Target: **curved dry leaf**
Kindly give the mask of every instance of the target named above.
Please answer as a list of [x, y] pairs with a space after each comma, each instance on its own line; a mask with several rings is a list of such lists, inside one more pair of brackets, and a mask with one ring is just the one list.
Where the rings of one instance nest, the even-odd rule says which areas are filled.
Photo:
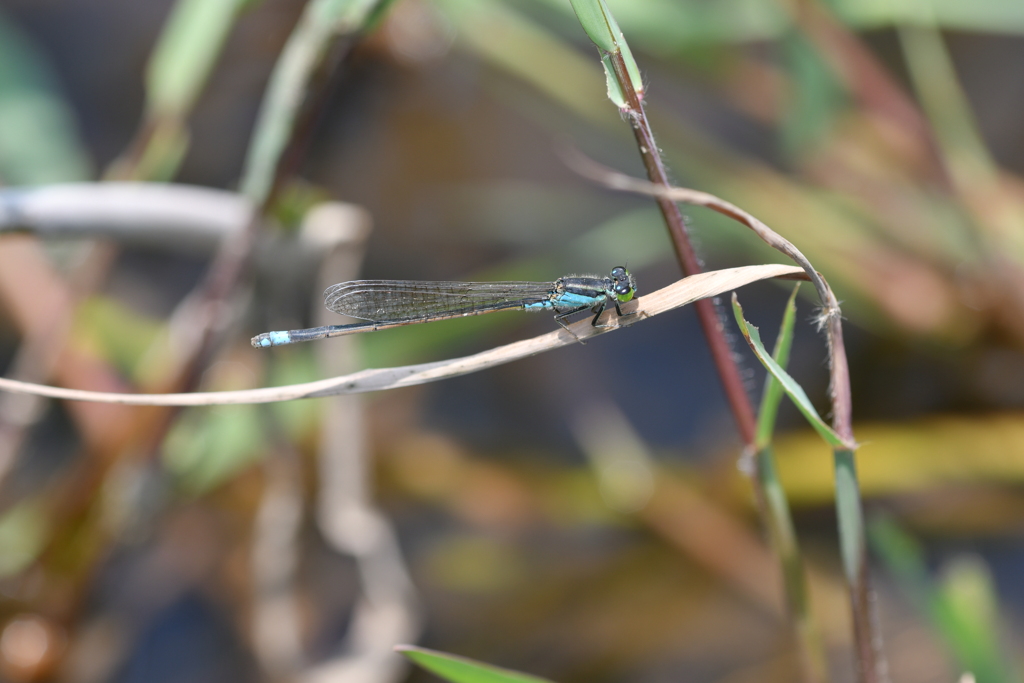
[[384, 390], [415, 385], [471, 373], [592, 338], [634, 324], [642, 319], [663, 313], [704, 298], [712, 297], [756, 281], [772, 278], [803, 278], [804, 274], [799, 267], [776, 264], [767, 264], [707, 272], [685, 278], [637, 300], [635, 307], [624, 307], [639, 314], [620, 324], [613, 311], [606, 312], [603, 319], [610, 327], [594, 328], [587, 319], [570, 325], [568, 331], [562, 329], [460, 358], [392, 368], [368, 369], [347, 375], [301, 384], [247, 390], [174, 394], [134, 394], [110, 393], [53, 387], [0, 378], [0, 390], [38, 395], [61, 399], [137, 405], [189, 406], [262, 403]]

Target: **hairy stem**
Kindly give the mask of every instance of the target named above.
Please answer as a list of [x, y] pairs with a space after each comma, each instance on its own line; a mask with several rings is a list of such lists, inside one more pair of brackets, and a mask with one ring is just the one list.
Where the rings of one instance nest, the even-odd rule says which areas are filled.
[[[712, 300], [700, 300], [695, 307], [728, 401], [738, 426], [743, 443], [749, 447], [755, 442], [755, 421], [754, 412], [731, 348], [725, 336], [721, 319]], [[653, 184], [670, 187], [664, 164], [638, 94], [633, 86], [621, 53], [611, 53], [610, 57], [617, 78], [626, 97], [627, 108], [625, 112], [631, 124], [648, 177]], [[655, 196], [656, 201], [667, 225], [678, 260], [685, 276], [703, 272], [688, 235], [682, 215], [676, 203], [665, 196]]]

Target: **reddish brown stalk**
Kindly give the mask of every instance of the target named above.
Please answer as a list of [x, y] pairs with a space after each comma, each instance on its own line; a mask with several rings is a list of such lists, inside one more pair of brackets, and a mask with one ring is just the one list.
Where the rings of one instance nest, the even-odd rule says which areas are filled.
[[[702, 300], [695, 303], [695, 308], [744, 444], [751, 447], [754, 443], [756, 424], [754, 413], [732, 350], [724, 334], [722, 323], [713, 301]], [[627, 108], [625, 112], [631, 124], [648, 177], [652, 183], [666, 188], [670, 187], [666, 171], [639, 96], [632, 84], [622, 54], [609, 54], [616, 76], [626, 96]], [[702, 270], [689, 238], [681, 212], [675, 202], [664, 196], [655, 196], [656, 201], [668, 227], [677, 258], [685, 275], [698, 274]]]
[[[842, 319], [837, 300], [826, 282], [801, 252], [791, 243], [748, 212], [711, 194], [686, 188], [670, 187], [629, 177], [603, 167], [577, 153], [566, 156], [568, 163], [580, 174], [612, 188], [705, 207], [727, 216], [747, 226], [769, 245], [785, 254], [801, 266], [816, 289], [822, 303], [822, 310], [819, 316], [820, 324], [825, 330], [829, 348], [831, 397], [834, 429], [846, 446], [835, 450], [836, 468], [848, 470], [853, 482], [856, 483], [855, 455], [856, 443], [852, 428], [852, 407], [850, 379], [842, 331]], [[857, 567], [849, 578], [857, 657], [863, 683], [878, 683], [887, 680], [886, 665], [879, 641], [876, 637], [875, 612], [867, 563], [866, 543], [861, 526], [858, 540]]]

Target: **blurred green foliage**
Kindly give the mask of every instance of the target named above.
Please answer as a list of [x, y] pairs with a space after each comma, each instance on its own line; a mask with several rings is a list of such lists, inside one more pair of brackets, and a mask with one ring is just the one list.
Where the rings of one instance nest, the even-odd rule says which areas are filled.
[[91, 161], [78, 136], [73, 113], [69, 107], [45, 58], [4, 16], [0, 13], [0, 181], [6, 184], [29, 185], [84, 180], [90, 176]]
[[421, 648], [403, 646], [399, 651], [411, 660], [430, 671], [454, 683], [547, 683], [545, 679], [497, 667], [465, 658]]
[[0, 577], [10, 577], [26, 569], [35, 560], [45, 544], [50, 530], [42, 501], [37, 499], [26, 499], [0, 515], [0, 571]]
[[236, 15], [243, 7], [253, 4], [253, 0], [236, 0], [220, 2], [205, 2], [201, 0], [180, 0], [174, 6], [150, 58], [146, 76], [147, 104], [155, 116], [184, 116], [192, 108], [206, 82], [234, 22]]
[[[1000, 166], [985, 140], [940, 30], [1018, 36], [1024, 32], [1024, 4], [1014, 0], [904, 2], [837, 0], [822, 4], [825, 20], [798, 16], [787, 4], [757, 0], [607, 0], [642, 67], [654, 130], [681, 183], [718, 193], [765, 220], [804, 250], [840, 293], [850, 323], [875, 333], [873, 344], [906, 345], [924, 359], [959, 353], [979, 364], [995, 347], [1017, 355], [1024, 341], [1020, 283], [1022, 202], [1019, 175]], [[610, 511], [584, 466], [557, 464], [565, 445], [467, 454], [453, 436], [430, 452], [425, 434], [441, 428], [410, 416], [426, 392], [374, 398], [374, 435], [390, 502], [411, 527], [443, 536], [415, 558], [426, 589], [508, 600], [506, 625], [546, 654], [558, 649], [595, 662], [580, 681], [628, 670], [644, 657], [665, 663], [682, 648], [693, 658], [715, 651], [709, 640], [718, 633], [737, 641], [729, 596], [714, 603], [710, 579], [649, 522]], [[388, 51], [389, 8], [401, 13], [414, 3], [308, 2], [308, 18], [292, 36], [300, 57], [266, 97], [266, 122], [251, 144], [244, 184], [255, 198], [266, 197], [313, 73], [338, 33], [375, 26], [342, 88], [348, 96], [381, 74], [364, 65], [387, 63], [395, 90], [403, 79], [430, 83], [404, 114], [419, 127], [429, 115], [428, 95], [461, 126], [474, 126], [470, 113], [528, 127], [539, 137], [573, 141], [593, 155], [625, 167], [635, 159], [627, 127], [606, 100], [600, 65], [567, 0], [439, 0], [431, 5], [458, 37], [443, 67], [403, 64]], [[600, 271], [625, 259], [632, 270], [653, 270], [671, 259], [660, 216], [645, 204], [610, 203], [596, 216], [572, 209], [600, 200], [547, 179], [547, 168], [495, 164], [503, 173], [538, 174], [531, 182], [481, 179], [478, 165], [463, 161], [454, 181], [413, 186], [390, 139], [402, 140], [385, 105], [368, 96], [337, 117], [346, 123], [361, 105], [385, 133], [345, 142], [374, 148], [357, 162], [387, 178], [380, 192], [352, 186], [382, 206], [422, 193], [450, 191], [450, 200], [478, 223], [458, 234], [445, 224], [433, 234], [485, 255], [465, 278], [551, 280], [573, 269]], [[1010, 533], [1022, 507], [1014, 485], [1024, 479], [1024, 420], [1013, 397], [1014, 374], [999, 365], [985, 381], [1010, 396], [993, 409], [858, 425], [858, 469], [866, 496], [914, 500], [907, 522], [941, 534]], [[144, 120], [111, 176], [172, 180], [196, 143], [189, 132], [209, 79], [240, 25], [260, 2], [177, 2], [149, 59]], [[0, 16], [0, 179], [6, 184], [47, 183], [90, 178], [92, 164], [47, 58]], [[938, 573], [928, 570], [924, 552], [908, 533], [882, 524], [871, 535], [884, 560], [958, 659], [982, 681], [1014, 681], [1012, 660], [999, 649], [1000, 601], [983, 561], [956, 559]], [[320, 402], [305, 400], [264, 409], [228, 407], [186, 411], [162, 446], [163, 463], [190, 499], [224, 491], [283, 437], [305, 450], [314, 448]], [[89, 297], [75, 316], [75, 343], [94, 348], [120, 375], [144, 383], [149, 350], [166, 332], [162, 324], [105, 297]], [[367, 365], [382, 366], [436, 358], [496, 340], [525, 317], [509, 313], [382, 333], [360, 339]], [[781, 479], [799, 514], [813, 515], [835, 495], [834, 470], [818, 436], [800, 432], [775, 439]], [[49, 510], [28, 496], [0, 515], [0, 575], [15, 576], [38, 560], [52, 534]], [[705, 210], [693, 209], [695, 231], [713, 263], [740, 263], [777, 259], [745, 229]], [[586, 549], [578, 565], [538, 571], [523, 557], [548, 551], [527, 544], [543, 534], [619, 539], [634, 545], [613, 561]], [[261, 372], [274, 385], [320, 377], [310, 349], [278, 351], [266, 364], [211, 378], [211, 387], [245, 386]], [[749, 483], [730, 466], [726, 475], [710, 466], [685, 473], [740, 521], [749, 511]], [[269, 212], [287, 226], [297, 225], [310, 205], [351, 188], [317, 179], [288, 185]], [[537, 681], [514, 673], [418, 649], [407, 656], [454, 681]], [[467, 152], [472, 136], [446, 138], [453, 156], [496, 158], [504, 130], [484, 129], [485, 149]], [[248, 490], [223, 504], [244, 518]], [[897, 48], [865, 52], [865, 37], [882, 44], [892, 34]], [[445, 71], [458, 87], [426, 79], [434, 68]], [[561, 600], [583, 586], [589, 594], [567, 608]], [[880, 87], [864, 57], [896, 87]], [[665, 399], [667, 421], [678, 418], [675, 399]], [[928, 498], [953, 486], [965, 497]], [[751, 630], [761, 616], [743, 612], [740, 618]], [[435, 517], [459, 528], [444, 537]], [[530, 621], [547, 608], [560, 616]], [[965, 363], [957, 371], [972, 375], [978, 366]], [[558, 535], [557, 557], [570, 552]], [[780, 650], [772, 640], [765, 661]], [[681, 458], [682, 446], [662, 454]]]
[[124, 375], [136, 380], [153, 370], [139, 365], [147, 360], [147, 353], [166, 328], [161, 322], [147, 317], [108, 297], [94, 296], [82, 302], [77, 311], [75, 334], [82, 344], [91, 346], [99, 351], [101, 355]]
[[892, 518], [878, 515], [869, 525], [869, 536], [873, 546], [888, 568], [901, 582], [918, 609], [926, 614], [930, 623], [945, 639], [964, 671], [971, 672], [978, 683], [1006, 683], [1020, 680], [1001, 652], [999, 601], [991, 575], [983, 560], [975, 556], [957, 556], [946, 562], [939, 572], [938, 581], [931, 577], [924, 548]]
[[260, 459], [266, 451], [263, 427], [258, 406], [245, 405], [241, 406], [218, 406], [188, 411], [178, 419], [163, 443], [163, 464], [176, 479], [183, 491], [191, 495], [201, 495], [222, 484]]

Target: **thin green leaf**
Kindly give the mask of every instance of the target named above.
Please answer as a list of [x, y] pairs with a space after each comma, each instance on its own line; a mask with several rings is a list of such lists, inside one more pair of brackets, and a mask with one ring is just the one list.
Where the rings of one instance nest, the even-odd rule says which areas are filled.
[[551, 683], [546, 679], [506, 669], [458, 656], [408, 645], [400, 645], [394, 649], [420, 666], [454, 683]]
[[[758, 450], [763, 449], [771, 442], [779, 405], [784, 392], [783, 388], [770, 372], [766, 380], [759, 412], [755, 444]], [[796, 296], [799, 290], [799, 282], [794, 288], [786, 306], [783, 319], [773, 352], [772, 357], [781, 368], [787, 367], [794, 334], [796, 314]]]
[[601, 60], [605, 75], [606, 81], [608, 98], [620, 109], [628, 108], [625, 94], [615, 73], [610, 54], [602, 54]]
[[[766, 378], [755, 438], [756, 486], [760, 487], [760, 496], [764, 502], [765, 522], [773, 548], [780, 559], [787, 605], [804, 666], [805, 681], [827, 681], [827, 665], [819, 629], [809, 610], [807, 584], [799, 547], [786, 494], [780, 481], [771, 443], [779, 404], [784, 394], [783, 386], [770, 372]], [[794, 334], [796, 315], [796, 298], [800, 283], [795, 286], [787, 303], [772, 357], [780, 367], [785, 368], [788, 363]]]
[[854, 451], [840, 447], [834, 450], [834, 459], [837, 519], [841, 554], [847, 579], [853, 585], [859, 580], [858, 571], [866, 551], [864, 544], [865, 535], [863, 513], [857, 476]]
[[1001, 34], [1024, 34], [1024, 4], [1002, 0], [975, 0], [969, 3], [956, 0], [932, 0], [928, 2], [864, 2], [860, 0], [832, 0], [830, 4], [839, 17], [845, 22], [862, 29], [876, 29], [881, 27], [932, 26], [947, 29], [982, 32], [989, 31]]
[[642, 95], [644, 87], [639, 68], [619, 26], [604, 0], [570, 0], [583, 29], [601, 51], [608, 89], [608, 96], [620, 109], [626, 107], [626, 100], [620, 83], [609, 58], [609, 54], [621, 54], [634, 90]]
[[611, 53], [619, 52], [620, 48], [617, 41], [619, 33], [610, 21], [611, 14], [603, 0], [570, 0], [572, 6], [582, 27], [589, 37], [601, 50]]
[[642, 100], [644, 91], [644, 85], [641, 73], [638, 65], [633, 55], [628, 43], [615, 22], [614, 17], [611, 18], [619, 37], [618, 40], [622, 53], [622, 57], [627, 69], [633, 88]]
[[782, 387], [803, 415], [828, 444], [834, 448], [850, 448], [836, 432], [819, 416], [803, 389], [768, 353], [761, 342], [758, 329], [745, 321], [742, 309], [734, 292], [733, 297], [733, 307], [734, 315], [741, 332], [759, 360], [774, 377], [780, 382]]
[[[635, 40], [643, 44], [645, 52], [658, 54], [666, 58], [677, 58], [686, 47], [726, 43], [739, 44], [778, 40], [792, 29], [792, 20], [781, 5], [756, 0], [649, 0], [606, 0], [620, 22]], [[862, 0], [829, 0], [827, 4], [840, 20], [850, 28], [863, 31], [912, 26], [935, 26], [939, 28], [975, 32], [994, 32], [1000, 34], [1024, 34], [1024, 3], [1001, 0], [976, 0], [968, 3], [961, 0], [931, 0], [927, 2], [866, 2]], [[564, 0], [533, 0], [547, 7], [569, 14], [572, 10]]]
[[939, 597], [948, 614], [947, 619], [956, 630], [950, 629], [945, 634], [964, 669], [973, 672], [978, 683], [1003, 683], [1020, 680], [1020, 676], [1013, 672], [1012, 659], [1004, 657], [1000, 649], [1000, 620], [999, 607], [1000, 601], [990, 570], [981, 558], [971, 555], [964, 555], [952, 559], [943, 565], [939, 587]]
[[146, 79], [149, 108], [165, 115], [169, 114], [181, 116], [190, 109], [200, 91], [207, 81], [209, 73], [219, 54], [242, 3], [238, 0], [179, 0], [174, 7], [148, 64]]
[[326, 55], [329, 47], [335, 38], [361, 30], [376, 15], [375, 10], [384, 0], [313, 0], [306, 7], [287, 43], [273, 71], [260, 111], [252, 142], [249, 148], [241, 184], [241, 192], [258, 204], [262, 204], [270, 194], [279, 160], [291, 136], [306, 93], [306, 86]]

